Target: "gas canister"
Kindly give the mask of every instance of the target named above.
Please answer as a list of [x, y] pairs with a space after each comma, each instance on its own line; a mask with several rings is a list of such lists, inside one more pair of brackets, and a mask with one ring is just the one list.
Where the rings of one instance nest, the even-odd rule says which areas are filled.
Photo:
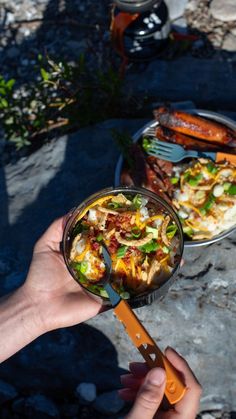
[[167, 43], [170, 30], [170, 23], [167, 5], [163, 0], [141, 0], [137, 1], [131, 0], [115, 0], [112, 12], [111, 31], [113, 45], [120, 55], [134, 61], [139, 61], [152, 59], [156, 56], [163, 50]]

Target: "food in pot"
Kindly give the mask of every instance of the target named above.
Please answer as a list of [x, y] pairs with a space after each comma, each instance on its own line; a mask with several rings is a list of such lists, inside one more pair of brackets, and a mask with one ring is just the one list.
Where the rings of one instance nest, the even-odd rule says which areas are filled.
[[100, 281], [105, 277], [106, 269], [102, 253], [102, 246], [105, 245], [109, 252], [112, 260], [112, 267], [111, 282], [113, 286], [124, 299], [144, 293], [160, 286], [166, 279], [170, 277], [173, 270], [180, 261], [179, 249], [180, 245], [179, 229], [173, 218], [157, 203], [139, 194], [132, 194], [127, 192], [114, 194], [100, 198], [84, 209], [77, 219], [70, 236], [69, 263], [71, 268], [78, 281], [89, 290], [103, 297], [108, 297]]
[[207, 159], [194, 160], [191, 164], [181, 166], [176, 165], [173, 169], [174, 175], [171, 179], [175, 186], [172, 202], [176, 209], [183, 225], [183, 231], [194, 240], [198, 240], [206, 238], [211, 238], [236, 225], [236, 168], [232, 165], [228, 163], [217, 164]]
[[[203, 117], [162, 107], [153, 112], [157, 121], [156, 126], [151, 125], [149, 130], [145, 129], [143, 137], [136, 143], [132, 145], [132, 139], [122, 144], [121, 150], [125, 160], [121, 175], [121, 184], [124, 185], [145, 187], [163, 198], [178, 211], [187, 239], [195, 241], [213, 238], [236, 225], [235, 213], [236, 209], [236, 202], [234, 194], [235, 188], [235, 166], [229, 163], [215, 163], [210, 160], [188, 159], [176, 164], [146, 154], [154, 134], [159, 140], [180, 144], [186, 149], [190, 149], [202, 151], [223, 151], [227, 153], [235, 153], [233, 148], [236, 144], [236, 131], [232, 129]], [[220, 171], [226, 168], [230, 170], [222, 173], [229, 173], [229, 177], [224, 178]], [[209, 172], [209, 167], [213, 167], [213, 173]], [[186, 180], [190, 172], [190, 183]], [[227, 184], [231, 186], [227, 192]]]

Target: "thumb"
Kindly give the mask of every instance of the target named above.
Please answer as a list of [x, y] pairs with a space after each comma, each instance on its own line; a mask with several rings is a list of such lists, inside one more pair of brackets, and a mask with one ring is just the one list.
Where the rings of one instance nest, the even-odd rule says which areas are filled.
[[126, 417], [126, 419], [152, 419], [160, 405], [163, 398], [165, 387], [166, 380], [166, 376], [165, 371], [161, 368], [153, 368], [147, 374], [144, 381], [141, 386], [138, 393], [133, 407], [129, 413]]

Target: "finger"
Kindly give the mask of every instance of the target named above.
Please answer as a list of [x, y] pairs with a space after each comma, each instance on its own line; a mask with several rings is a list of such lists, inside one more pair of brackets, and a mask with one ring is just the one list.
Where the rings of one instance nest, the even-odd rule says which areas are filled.
[[133, 407], [130, 412], [127, 416], [128, 419], [152, 419], [160, 405], [163, 398], [165, 388], [166, 378], [165, 371], [161, 368], [152, 368], [147, 374], [143, 383], [140, 388], [135, 401]]
[[118, 393], [121, 398], [126, 401], [131, 401], [135, 400], [137, 393], [138, 392], [129, 388], [126, 388], [118, 390]]
[[130, 372], [135, 376], [138, 377], [143, 377], [148, 373], [149, 369], [146, 363], [138, 362], [131, 362], [129, 365]]
[[[84, 322], [97, 315], [101, 307], [101, 303], [98, 302], [87, 294], [82, 291], [77, 292], [72, 292], [66, 296], [62, 295], [59, 307], [58, 305], [57, 310], [51, 318], [50, 326], [50, 330], [54, 330], [62, 327], [66, 327], [71, 326]], [[79, 306], [79, 311], [77, 310]]]
[[124, 374], [126, 375], [121, 375], [120, 378], [121, 384], [125, 387], [138, 390], [143, 381], [143, 378], [139, 378], [135, 377], [131, 374]]
[[48, 247], [52, 249], [52, 250], [59, 251], [59, 245], [62, 239], [63, 231], [63, 227], [64, 217], [55, 220], [48, 228], [37, 242], [35, 246], [35, 251], [40, 251], [48, 249]]
[[177, 351], [170, 347], [169, 347], [165, 349], [165, 354], [168, 359], [176, 369], [180, 372], [181, 372], [184, 377], [185, 381], [186, 386], [191, 386], [192, 384], [196, 384], [196, 383], [200, 385], [196, 377], [186, 361]]
[[198, 412], [199, 408], [199, 404], [202, 390], [201, 386], [198, 381], [193, 372], [189, 366], [186, 360], [182, 357], [172, 348], [166, 348], [165, 354], [168, 359], [171, 363], [182, 375], [185, 383], [187, 387], [186, 393], [184, 397], [180, 402], [175, 405], [175, 409], [179, 416], [178, 417], [182, 419], [194, 419]]
[[63, 229], [64, 229], [68, 221], [73, 213], [73, 210], [70, 211], [66, 214], [63, 216], [63, 220], [62, 225]]

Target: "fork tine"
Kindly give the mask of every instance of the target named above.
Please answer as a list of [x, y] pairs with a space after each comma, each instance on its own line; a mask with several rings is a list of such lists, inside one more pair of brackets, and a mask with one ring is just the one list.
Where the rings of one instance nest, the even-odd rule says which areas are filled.
[[161, 151], [160, 152], [155, 150], [150, 150], [150, 152], [156, 155], [166, 157], [170, 157], [170, 153], [165, 153]]
[[150, 146], [149, 150], [154, 151], [152, 152], [157, 152], [165, 154], [169, 154], [167, 155], [171, 154], [171, 150], [165, 148], [154, 146]]
[[147, 129], [144, 133], [144, 135], [156, 136], [155, 135], [156, 131], [155, 127], [151, 127]]
[[162, 159], [164, 158], [164, 160], [172, 161], [172, 159], [171, 159], [169, 154], [166, 155], [166, 156], [161, 153], [160, 154], [157, 152], [153, 152], [150, 150], [149, 149], [148, 153], [151, 157], [152, 156]]
[[150, 146], [154, 148], [154, 147], [160, 149], [158, 148], [167, 150], [172, 151], [173, 147], [172, 144], [167, 143], [158, 141], [159, 140], [153, 140], [150, 142]]

